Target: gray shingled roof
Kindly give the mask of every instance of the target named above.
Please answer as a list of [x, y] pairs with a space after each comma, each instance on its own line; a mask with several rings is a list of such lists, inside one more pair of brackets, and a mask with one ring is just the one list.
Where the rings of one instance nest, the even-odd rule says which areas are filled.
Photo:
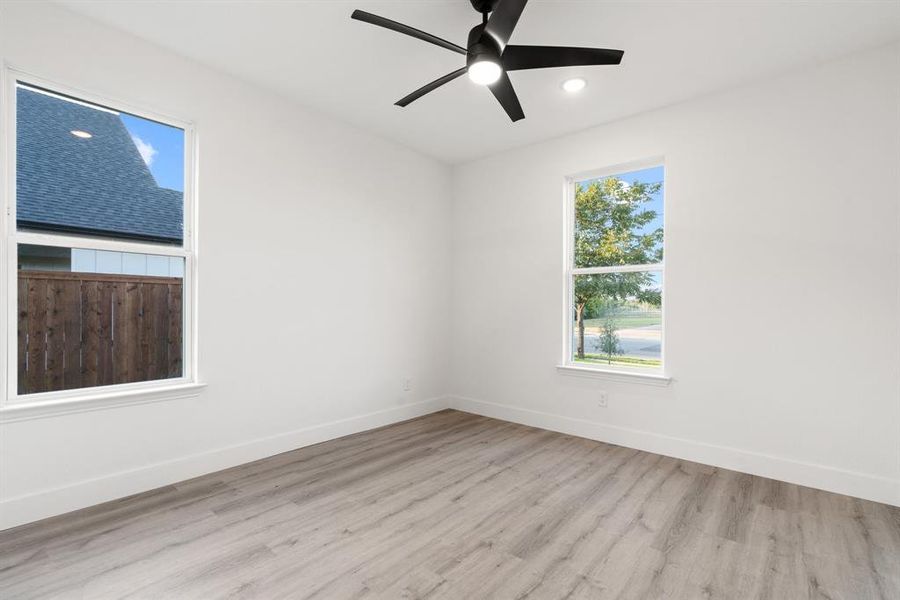
[[[183, 220], [182, 192], [158, 187], [119, 116], [20, 87], [17, 92], [17, 218], [19, 227], [118, 237], [168, 243], [181, 243]], [[71, 130], [84, 130], [94, 135], [89, 139], [81, 139], [71, 134]]]

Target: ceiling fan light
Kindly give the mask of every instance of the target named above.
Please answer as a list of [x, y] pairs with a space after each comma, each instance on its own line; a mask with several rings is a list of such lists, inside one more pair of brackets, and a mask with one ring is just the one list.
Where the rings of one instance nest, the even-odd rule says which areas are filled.
[[582, 78], [573, 78], [567, 80], [562, 83], [562, 89], [568, 93], [576, 93], [582, 90], [586, 85], [586, 80]]
[[467, 72], [470, 80], [479, 85], [488, 85], [497, 81], [502, 74], [502, 70], [499, 64], [495, 62], [487, 60], [479, 60], [470, 65]]

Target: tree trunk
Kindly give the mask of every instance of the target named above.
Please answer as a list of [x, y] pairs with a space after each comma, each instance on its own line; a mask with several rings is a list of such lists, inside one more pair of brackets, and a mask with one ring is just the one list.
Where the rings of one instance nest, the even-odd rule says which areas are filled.
[[585, 304], [581, 303], [576, 305], [576, 319], [578, 331], [578, 337], [576, 353], [577, 358], [582, 360], [585, 358], [584, 345], [585, 324], [584, 323], [584, 312]]

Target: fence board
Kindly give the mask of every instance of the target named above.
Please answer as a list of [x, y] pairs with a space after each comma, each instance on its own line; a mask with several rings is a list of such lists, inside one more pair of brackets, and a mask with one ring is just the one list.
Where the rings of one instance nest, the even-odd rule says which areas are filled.
[[26, 387], [27, 341], [28, 330], [27, 326], [28, 318], [28, 285], [24, 284], [20, 281], [18, 285], [17, 303], [18, 339], [18, 366], [17, 389], [19, 394], [23, 394]]
[[[112, 335], [113, 339], [113, 370], [115, 383], [129, 383], [134, 381], [131, 368], [132, 364], [129, 348], [134, 348], [135, 294], [131, 291], [137, 287], [132, 283], [118, 282], [113, 285], [112, 291], [114, 303], [114, 314]], [[139, 355], [139, 346], [137, 350]]]
[[81, 386], [86, 387], [98, 386], [101, 380], [99, 376], [100, 336], [100, 295], [101, 283], [94, 281], [84, 281], [81, 287], [82, 302], [81, 307], [82, 353], [82, 373]]
[[115, 382], [114, 361], [113, 329], [114, 305], [113, 295], [116, 288], [116, 283], [102, 282], [99, 285], [99, 299], [98, 362], [97, 369], [98, 385], [108, 385]]
[[122, 316], [126, 321], [126, 337], [123, 341], [129, 349], [123, 353], [125, 355], [126, 373], [125, 378], [126, 382], [134, 382], [144, 379], [142, 371], [141, 356], [141, 301], [142, 284], [138, 283], [124, 284], [124, 291], [126, 295], [126, 314]]
[[147, 325], [146, 339], [148, 340], [147, 371], [147, 379], [163, 379], [168, 377], [168, 332], [169, 326], [168, 303], [168, 285], [144, 284], [149, 289], [150, 303], [145, 303], [145, 311], [144, 318]]
[[64, 343], [64, 352], [63, 356], [64, 364], [63, 378], [64, 382], [63, 389], [73, 389], [82, 387], [82, 340], [81, 305], [82, 295], [80, 282], [64, 281], [65, 292], [62, 298], [62, 308]]
[[26, 393], [44, 391], [45, 385], [46, 361], [46, 333], [45, 328], [47, 312], [47, 281], [42, 279], [26, 280], [28, 309], [26, 322], [28, 341], [26, 373], [25, 377], [26, 387]]
[[169, 328], [168, 337], [168, 378], [182, 377], [183, 369], [182, 361], [183, 351], [183, 321], [182, 314], [183, 310], [182, 285], [168, 284], [168, 299]]
[[18, 389], [21, 394], [179, 377], [182, 373], [182, 281], [176, 278], [39, 271], [20, 271], [18, 285]]
[[50, 391], [63, 389], [64, 379], [64, 358], [65, 348], [64, 341], [63, 300], [62, 296], [65, 290], [63, 282], [56, 280], [47, 280], [46, 287], [47, 306], [46, 315], [46, 366], [44, 391]]

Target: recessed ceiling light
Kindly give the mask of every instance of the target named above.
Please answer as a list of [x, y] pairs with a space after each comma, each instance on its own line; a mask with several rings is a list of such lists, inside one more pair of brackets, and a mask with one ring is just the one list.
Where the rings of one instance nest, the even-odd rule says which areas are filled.
[[484, 85], [488, 85], [497, 81], [500, 77], [502, 73], [501, 67], [495, 62], [488, 60], [479, 60], [468, 67], [468, 75], [471, 81], [477, 84]]
[[586, 85], [586, 80], [582, 78], [573, 78], [567, 80], [562, 83], [562, 89], [569, 93], [575, 93], [581, 91]]
[[92, 134], [89, 133], [85, 131], [79, 130], [73, 130], [69, 132], [75, 136], [79, 138], [86, 139], [93, 138]]

